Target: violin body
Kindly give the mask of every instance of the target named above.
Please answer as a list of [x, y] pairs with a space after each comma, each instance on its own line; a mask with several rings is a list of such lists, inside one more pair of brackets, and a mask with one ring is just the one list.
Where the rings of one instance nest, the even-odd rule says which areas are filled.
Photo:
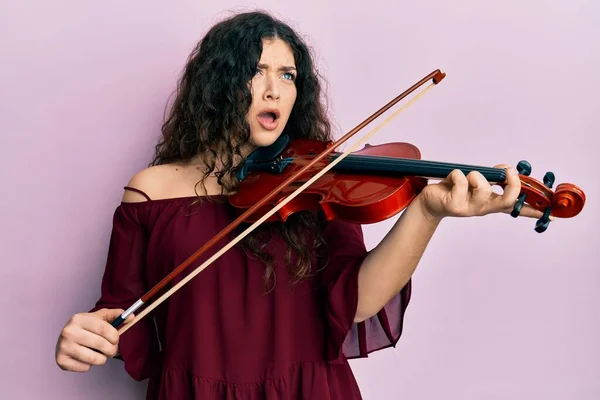
[[[270, 217], [266, 221], [284, 221], [293, 213], [304, 210], [322, 211], [327, 220], [339, 219], [362, 224], [375, 223], [394, 216], [410, 204], [415, 197], [427, 184], [427, 180], [417, 176], [404, 176], [392, 173], [376, 173], [365, 171], [359, 172], [360, 164], [354, 168], [334, 168], [316, 181]], [[325, 150], [332, 143], [306, 139], [298, 139], [290, 142], [281, 153], [275, 154], [271, 160], [261, 160], [263, 167], [248, 174], [242, 181], [238, 192], [229, 196], [229, 203], [237, 208], [240, 214], [263, 199], [273, 189], [311, 162], [315, 156]], [[255, 222], [328, 164], [331, 158], [326, 158], [318, 162], [246, 219], [247, 222]], [[368, 146], [351, 154], [359, 156], [381, 156], [419, 159], [420, 153], [416, 146], [406, 143], [391, 143], [377, 146]], [[284, 164], [281, 169], [277, 168], [278, 163]]]

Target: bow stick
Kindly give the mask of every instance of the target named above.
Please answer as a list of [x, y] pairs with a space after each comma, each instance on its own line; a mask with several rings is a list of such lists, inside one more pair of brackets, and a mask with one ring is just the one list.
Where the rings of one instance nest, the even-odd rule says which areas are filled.
[[225, 246], [159, 298], [118, 331], [119, 335], [123, 334], [137, 322], [174, 293], [223, 254], [255, 229], [267, 219], [304, 190], [384, 126], [422, 96], [435, 85], [445, 78], [446, 74], [438, 70], [432, 72], [370, 116], [317, 156], [309, 163], [271, 191], [268, 195], [247, 210], [171, 272], [111, 323], [114, 328], [118, 327], [132, 314], [143, 305], [192, 263], [196, 260], [211, 247], [233, 230], [248, 217], [274, 196], [294, 181], [309, 169], [371, 122], [398, 102], [413, 92], [428, 81], [433, 80], [430, 85], [364, 137], [346, 150], [318, 173], [278, 204]]

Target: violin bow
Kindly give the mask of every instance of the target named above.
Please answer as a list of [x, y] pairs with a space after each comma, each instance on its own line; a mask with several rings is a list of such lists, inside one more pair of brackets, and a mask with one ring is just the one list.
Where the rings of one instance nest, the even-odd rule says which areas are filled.
[[151, 299], [159, 291], [210, 248], [232, 231], [264, 204], [289, 185], [313, 166], [390, 108], [430, 80], [433, 82], [391, 115], [382, 123], [342, 153], [310, 179], [283, 200], [203, 263], [191, 273], [176, 284], [155, 301], [149, 305], [129, 323], [126, 324], [118, 330], [119, 335], [123, 334], [142, 318], [154, 309], [217, 259], [260, 225], [272, 215], [303, 191], [343, 159], [420, 98], [435, 85], [443, 80], [446, 74], [437, 69], [426, 76], [389, 102], [335, 142], [305, 166], [275, 188], [266, 196], [247, 210], [178, 266], [111, 323], [113, 327], [117, 328], [132, 314]]

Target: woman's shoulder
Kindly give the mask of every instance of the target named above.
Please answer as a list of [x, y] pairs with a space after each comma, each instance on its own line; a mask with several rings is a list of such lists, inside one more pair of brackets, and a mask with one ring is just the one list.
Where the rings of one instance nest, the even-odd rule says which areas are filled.
[[[147, 229], [152, 228], [159, 220], [168, 221], [180, 215], [194, 214], [194, 218], [203, 218], [209, 213], [221, 210], [207, 205], [213, 204], [221, 206], [223, 195], [209, 193], [211, 198], [218, 201], [214, 202], [197, 201], [207, 196], [200, 182], [202, 178], [195, 166], [181, 163], [172, 163], [163, 165], [151, 166], [140, 170], [130, 177], [123, 189], [121, 201], [115, 210], [115, 222], [124, 223], [132, 222]], [[184, 209], [184, 214], [180, 211]]]
[[[152, 166], [142, 169], [133, 175], [125, 186], [122, 198], [122, 204], [129, 204], [153, 202], [160, 202], [195, 197], [205, 194], [203, 187], [199, 182], [204, 178], [201, 172], [193, 165], [181, 163], [172, 163], [168, 164]], [[208, 181], [206, 184], [210, 186]]]
[[174, 176], [173, 172], [176, 167], [171, 164], [153, 166], [140, 170], [131, 177], [124, 188], [122, 203], [138, 203], [167, 198], [172, 190], [173, 183], [170, 181], [169, 176]]

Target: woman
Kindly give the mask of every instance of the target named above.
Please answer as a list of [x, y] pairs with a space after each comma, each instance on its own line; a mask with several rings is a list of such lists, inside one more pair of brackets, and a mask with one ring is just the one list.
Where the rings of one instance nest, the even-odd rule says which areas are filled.
[[[236, 190], [235, 172], [243, 158], [256, 148], [272, 144], [282, 133], [296, 138], [331, 139], [330, 125], [321, 102], [321, 89], [308, 48], [290, 27], [264, 13], [242, 13], [214, 26], [191, 55], [178, 88], [178, 93], [151, 166], [132, 177], [116, 210], [100, 300], [90, 312], [74, 315], [64, 328], [57, 343], [56, 361], [63, 370], [86, 371], [92, 366], [105, 364], [107, 357], [120, 357], [128, 373], [136, 380], [149, 379], [147, 399], [361, 399], [361, 394], [346, 360], [397, 344], [402, 331], [404, 314], [410, 298], [411, 277], [429, 241], [443, 217], [470, 216], [509, 211], [520, 192], [520, 182], [513, 168], [503, 195], [496, 195], [481, 174], [453, 171], [443, 183], [429, 185], [405, 211], [379, 245], [367, 252], [360, 226], [340, 221], [324, 223], [318, 214], [298, 213], [285, 224], [266, 224], [210, 266], [120, 337], [110, 323], [151, 287], [236, 217], [224, 197]], [[540, 216], [527, 208], [522, 215]]]

